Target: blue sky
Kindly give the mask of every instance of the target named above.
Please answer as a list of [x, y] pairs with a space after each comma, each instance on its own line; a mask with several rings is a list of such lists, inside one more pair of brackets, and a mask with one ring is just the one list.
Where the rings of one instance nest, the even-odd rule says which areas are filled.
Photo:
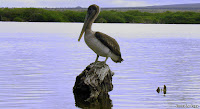
[[177, 4], [194, 3], [200, 3], [200, 0], [0, 0], [0, 7], [75, 7], [79, 6], [83, 7], [87, 7], [92, 4], [96, 4], [100, 6], [101, 7], [132, 7], [145, 6], [160, 5]]

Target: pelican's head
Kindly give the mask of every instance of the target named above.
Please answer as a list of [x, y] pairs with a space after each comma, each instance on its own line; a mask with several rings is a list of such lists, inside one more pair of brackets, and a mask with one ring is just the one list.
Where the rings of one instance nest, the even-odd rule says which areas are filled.
[[96, 4], [92, 4], [94, 5], [90, 5], [88, 8], [84, 23], [83, 28], [82, 26], [82, 30], [79, 37], [78, 41], [80, 41], [81, 38], [83, 34], [87, 28], [91, 28], [91, 26], [94, 21], [97, 17], [100, 11], [99, 5], [98, 7]]

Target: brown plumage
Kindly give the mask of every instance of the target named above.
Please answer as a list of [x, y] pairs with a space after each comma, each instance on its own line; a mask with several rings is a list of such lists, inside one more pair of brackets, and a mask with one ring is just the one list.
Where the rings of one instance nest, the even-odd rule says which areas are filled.
[[111, 51], [112, 52], [116, 55], [120, 57], [119, 60], [115, 61], [116, 62], [120, 62], [124, 60], [121, 58], [121, 55], [120, 48], [116, 40], [113, 38], [105, 34], [100, 32], [96, 32], [95, 35], [96, 38], [103, 44], [108, 47]]

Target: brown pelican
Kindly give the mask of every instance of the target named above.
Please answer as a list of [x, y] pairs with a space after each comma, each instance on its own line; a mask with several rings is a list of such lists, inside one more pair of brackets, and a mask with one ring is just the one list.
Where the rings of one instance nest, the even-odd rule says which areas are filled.
[[98, 15], [100, 11], [100, 7], [94, 4], [90, 6], [89, 5], [85, 19], [84, 24], [82, 28], [82, 30], [79, 37], [78, 41], [80, 41], [81, 37], [85, 32], [84, 39], [89, 48], [91, 48], [97, 55], [96, 61], [94, 62], [97, 62], [100, 55], [101, 56], [106, 57], [105, 62], [104, 60], [105, 64], [109, 56], [115, 63], [120, 62], [120, 64], [123, 60], [121, 56], [120, 48], [118, 44], [115, 39], [105, 34], [100, 32], [96, 32], [91, 30], [92, 23], [94, 22]]

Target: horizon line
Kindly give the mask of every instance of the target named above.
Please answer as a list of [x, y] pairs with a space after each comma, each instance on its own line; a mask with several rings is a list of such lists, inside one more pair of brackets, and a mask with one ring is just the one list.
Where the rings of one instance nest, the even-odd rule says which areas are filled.
[[[159, 5], [155, 5], [141, 6], [135, 6], [131, 7], [129, 6], [125, 7], [127, 6], [121, 7], [100, 7], [103, 8], [142, 8], [148, 7], [152, 7], [156, 6], [154, 7], [161, 6], [165, 6], [178, 5], [189, 5], [196, 4], [200, 4], [200, 3], [188, 3], [182, 4], [184, 3], [180, 4], [173, 4]], [[1, 8], [69, 8], [80, 9], [89, 8], [87, 7], [76, 6], [74, 7], [47, 7], [35, 6], [31, 6], [29, 7], [0, 7]]]

